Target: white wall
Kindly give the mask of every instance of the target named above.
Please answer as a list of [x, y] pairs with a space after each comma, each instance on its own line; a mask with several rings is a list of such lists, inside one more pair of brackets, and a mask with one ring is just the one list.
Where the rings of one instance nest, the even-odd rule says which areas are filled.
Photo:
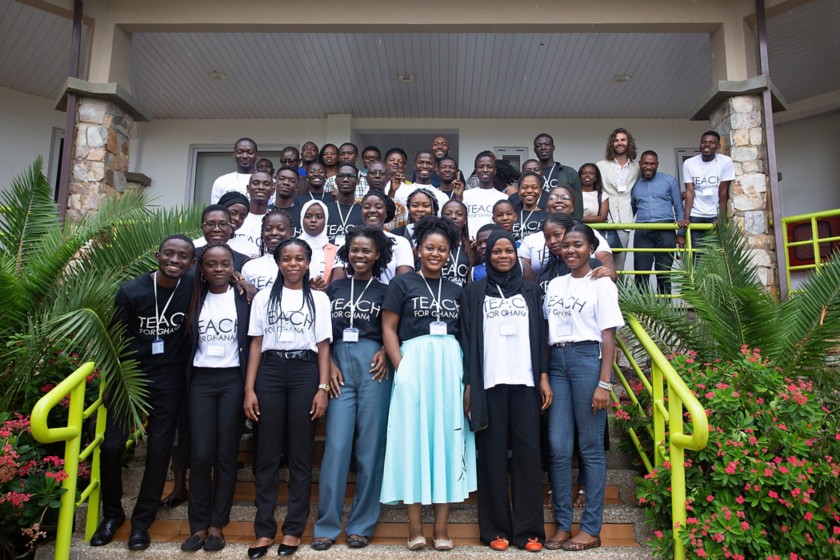
[[[280, 148], [290, 144], [302, 144], [309, 139], [321, 146], [325, 137], [326, 120], [309, 119], [281, 120], [187, 120], [171, 119], [138, 124], [131, 147], [131, 170], [145, 174], [153, 180], [148, 192], [158, 204], [168, 207], [184, 205], [187, 201], [187, 186], [190, 160], [190, 145], [197, 144], [230, 146], [231, 154], [234, 142], [239, 138], [247, 136], [253, 138], [261, 149]], [[235, 171], [235, 163], [231, 156], [231, 171]]]
[[840, 162], [840, 142], [836, 141], [840, 127], [840, 112], [777, 125], [776, 129], [778, 170], [782, 175], [780, 186], [782, 201], [782, 215], [787, 216], [840, 208], [840, 180], [834, 167]]
[[44, 173], [48, 170], [53, 127], [64, 129], [65, 114], [54, 109], [55, 100], [39, 97], [0, 87], [0, 190], [8, 188], [14, 178], [30, 166], [38, 155], [42, 155], [44, 159]]

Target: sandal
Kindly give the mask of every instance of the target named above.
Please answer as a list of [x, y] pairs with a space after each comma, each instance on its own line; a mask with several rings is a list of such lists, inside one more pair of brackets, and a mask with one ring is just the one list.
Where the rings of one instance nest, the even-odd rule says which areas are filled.
[[361, 535], [354, 534], [347, 537], [347, 546], [350, 548], [364, 548], [370, 544], [369, 538]]

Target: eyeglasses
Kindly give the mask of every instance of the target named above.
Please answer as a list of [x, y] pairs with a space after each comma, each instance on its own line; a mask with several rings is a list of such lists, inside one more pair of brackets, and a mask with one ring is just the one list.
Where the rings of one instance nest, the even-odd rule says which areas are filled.
[[572, 200], [571, 196], [564, 194], [560, 195], [550, 195], [548, 198], [549, 201], [555, 201], [559, 199], [565, 201], [570, 201]]
[[226, 221], [221, 222], [205, 222], [201, 225], [211, 230], [217, 229], [224, 229], [229, 227], [230, 223]]
[[336, 179], [348, 179], [355, 178], [358, 176], [354, 173], [339, 173], [337, 174], [336, 175]]

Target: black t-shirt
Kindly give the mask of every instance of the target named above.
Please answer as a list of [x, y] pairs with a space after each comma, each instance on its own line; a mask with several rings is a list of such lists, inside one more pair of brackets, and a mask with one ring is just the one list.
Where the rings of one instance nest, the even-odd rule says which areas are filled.
[[[335, 201], [334, 196], [330, 193], [323, 193], [320, 195], [316, 195], [311, 193], [307, 193], [297, 197], [295, 200], [295, 204], [298, 208], [302, 208], [304, 204], [312, 200], [319, 200], [327, 204]], [[304, 216], [300, 216], [301, 221]]]
[[541, 231], [543, 222], [548, 216], [548, 212], [544, 210], [536, 210], [532, 212], [524, 210], [519, 210], [516, 215], [516, 220], [513, 226], [513, 235], [516, 240], [521, 240], [528, 235]]
[[[353, 299], [356, 303], [353, 321], [353, 327], [359, 330], [359, 337], [373, 340], [381, 344], [382, 340], [381, 319], [381, 312], [387, 289], [387, 286], [375, 278], [366, 289], [367, 281], [358, 280], [354, 281], [353, 292]], [[327, 287], [326, 292], [330, 299], [333, 334], [333, 341], [341, 341], [343, 337], [343, 331], [350, 326], [351, 294], [351, 286], [352, 276], [334, 281]]]
[[419, 273], [399, 274], [391, 280], [382, 307], [401, 316], [398, 332], [399, 340], [404, 341], [430, 334], [430, 324], [438, 320], [437, 307], [434, 302], [438, 296], [438, 288], [441, 290], [439, 319], [447, 324], [447, 334], [459, 335], [458, 320], [460, 312], [459, 298], [462, 288], [449, 280], [429, 279], [425, 280]]
[[442, 276], [446, 279], [462, 287], [466, 284], [471, 264], [468, 253], [461, 245], [450, 252], [450, 255], [442, 271]]
[[[183, 381], [182, 373], [187, 355], [188, 345], [185, 334], [185, 324], [193, 289], [194, 274], [191, 270], [181, 278], [180, 282], [174, 290], [157, 286], [157, 311], [156, 306], [152, 273], [145, 273], [122, 284], [119, 288], [115, 298], [116, 318], [127, 326], [127, 337], [130, 349], [135, 352], [133, 358], [137, 360], [140, 370], [147, 374], [154, 383], [160, 386], [171, 386], [180, 385]], [[153, 354], [153, 342], [159, 335], [163, 342], [163, 353]], [[157, 318], [160, 314], [160, 324]]]
[[301, 204], [295, 202], [291, 207], [285, 208], [278, 207], [272, 204], [270, 208], [280, 209], [288, 213], [291, 219], [293, 231], [292, 237], [298, 237], [302, 232], [300, 212]]
[[345, 236], [348, 228], [351, 227], [362, 226], [361, 206], [355, 203], [351, 205], [341, 205], [336, 201], [327, 203], [329, 218], [326, 227], [326, 233], [329, 238], [331, 243], [336, 243], [336, 237], [341, 236]]

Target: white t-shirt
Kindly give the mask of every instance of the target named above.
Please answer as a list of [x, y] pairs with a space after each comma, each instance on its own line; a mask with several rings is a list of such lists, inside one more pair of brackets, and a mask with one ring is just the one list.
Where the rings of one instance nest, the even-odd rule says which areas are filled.
[[263, 290], [257, 293], [252, 302], [248, 336], [263, 336], [261, 351], [274, 350], [308, 350], [317, 351], [317, 343], [326, 340], [332, 342], [332, 327], [329, 297], [321, 291], [312, 291], [316, 317], [312, 317], [303, 298], [303, 290], [295, 290], [284, 288], [282, 292], [281, 305], [282, 309], [269, 310], [269, 301], [271, 290]]
[[[409, 241], [404, 237], [395, 235], [386, 231], [382, 231], [386, 236], [396, 242], [392, 247], [392, 257], [387, 266], [382, 272], [379, 278], [380, 282], [387, 285], [396, 274], [397, 268], [401, 266], [415, 267], [413, 251]], [[345, 264], [336, 256], [333, 264], [333, 268], [341, 268]]]
[[602, 341], [602, 331], [609, 328], [623, 326], [624, 322], [618, 303], [617, 286], [608, 278], [601, 278], [594, 280], [588, 275], [582, 278], [575, 278], [570, 274], [552, 279], [547, 286], [544, 304], [544, 312], [548, 321], [549, 332], [548, 341], [550, 345], [561, 342]]
[[399, 203], [405, 208], [405, 212], [402, 216], [403, 221], [407, 220], [407, 214], [408, 204], [407, 200], [409, 195], [416, 190], [420, 188], [423, 188], [431, 192], [436, 196], [438, 204], [438, 216], [444, 205], [449, 201], [449, 197], [437, 188], [432, 185], [424, 185], [413, 183], [403, 183], [397, 190], [394, 197], [394, 201]]
[[234, 288], [230, 287], [225, 293], [221, 294], [208, 293], [200, 312], [198, 323], [198, 347], [193, 362], [193, 367], [212, 368], [228, 368], [240, 366], [237, 335], [237, 315]]
[[247, 197], [247, 186], [250, 180], [251, 173], [243, 173], [233, 172], [218, 177], [214, 182], [211, 193], [211, 204], [217, 204], [219, 200], [225, 193], [233, 191], [239, 192]]
[[262, 220], [265, 214], [261, 214], [249, 213], [242, 225], [236, 232], [235, 237], [243, 238], [241, 242], [247, 243], [249, 247], [256, 247], [255, 253], [243, 253], [250, 257], [259, 256], [259, 249], [262, 244]]
[[483, 307], [483, 328], [484, 342], [483, 346], [484, 388], [488, 389], [500, 384], [534, 386], [529, 333], [529, 312], [525, 298], [519, 294], [511, 298], [485, 296]]
[[683, 165], [683, 176], [685, 181], [693, 183], [695, 194], [690, 217], [716, 218], [719, 212], [719, 186], [721, 182], [734, 180], [734, 167], [730, 157], [716, 153], [714, 161], [705, 162], [700, 154], [686, 160]]
[[477, 233], [480, 228], [487, 224], [492, 223], [493, 209], [494, 204], [500, 200], [507, 200], [508, 196], [504, 193], [493, 188], [488, 189], [474, 188], [475, 189], [465, 190], [463, 196], [463, 202], [467, 209], [468, 217], [469, 235], [471, 239], [475, 239]]
[[278, 267], [272, 254], [268, 254], [263, 256], [249, 261], [244, 264], [242, 268], [242, 273], [245, 280], [253, 284], [258, 291], [271, 287], [276, 279], [278, 271]]
[[[546, 245], [544, 233], [540, 231], [524, 237], [519, 247], [519, 253], [520, 257], [530, 260], [530, 265], [536, 277], [540, 277], [539, 276], [546, 262], [548, 263], [549, 251]], [[598, 241], [596, 252], [605, 252], [612, 253], [610, 246], [598, 230], [593, 230]]]
[[260, 247], [256, 244], [249, 240], [249, 238], [235, 233], [233, 237], [228, 241], [228, 245], [235, 251], [251, 258], [256, 258], [260, 256]]

